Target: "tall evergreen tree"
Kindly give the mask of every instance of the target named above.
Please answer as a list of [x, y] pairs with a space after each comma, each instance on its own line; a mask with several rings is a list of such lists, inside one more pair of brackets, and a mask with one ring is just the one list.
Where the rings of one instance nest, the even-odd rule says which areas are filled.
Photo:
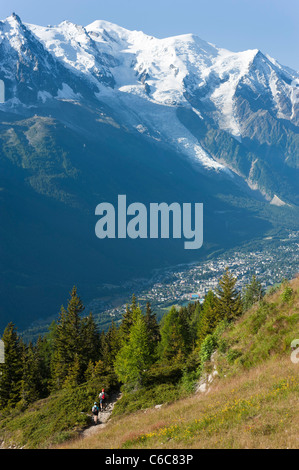
[[235, 287], [237, 279], [230, 272], [227, 267], [223, 275], [219, 280], [219, 284], [216, 291], [216, 305], [215, 307], [220, 321], [223, 320], [231, 321], [235, 319], [242, 314], [243, 310], [243, 306], [242, 302], [241, 295], [236, 289]]
[[124, 343], [116, 357], [115, 364], [115, 371], [119, 380], [128, 385], [133, 386], [139, 385], [142, 383], [142, 379], [144, 372], [151, 364], [153, 360], [150, 350], [148, 334], [147, 328], [142, 314], [136, 309], [136, 313], [133, 324], [131, 328], [128, 341]]
[[45, 338], [39, 337], [36, 344], [34, 352], [37, 374], [38, 379], [39, 383], [38, 384], [39, 394], [40, 398], [44, 398], [48, 395], [49, 391], [51, 374], [50, 374], [51, 348], [51, 344], [48, 339], [46, 334]]
[[183, 316], [179, 314], [176, 308], [172, 307], [168, 313], [163, 317], [160, 331], [161, 335], [161, 341], [159, 345], [159, 353], [162, 360], [170, 361], [169, 360], [179, 361], [183, 360], [186, 355], [190, 350], [190, 346], [188, 332], [188, 328], [186, 328], [186, 322]]
[[190, 302], [188, 306], [190, 310], [190, 312], [188, 316], [189, 330], [190, 338], [190, 342], [192, 345], [192, 349], [194, 349], [196, 345], [198, 329], [198, 326], [200, 319], [202, 311], [202, 305], [198, 302], [196, 302], [191, 304], [191, 310], [190, 307]]
[[17, 333], [15, 325], [11, 322], [7, 326], [4, 331], [2, 338], [4, 343], [5, 359], [5, 363], [0, 365], [0, 407], [2, 408], [15, 406], [19, 401], [21, 397], [22, 377], [23, 372], [22, 349], [23, 351], [22, 343]]
[[197, 329], [197, 346], [200, 346], [207, 335], [212, 333], [220, 320], [220, 316], [216, 308], [217, 302], [215, 294], [210, 290], [207, 294], [205, 298], [199, 318]]
[[53, 388], [60, 388], [72, 369], [79, 363], [80, 367], [80, 374], [82, 381], [84, 378], [84, 372], [88, 365], [89, 359], [85, 354], [86, 348], [85, 340], [87, 332], [93, 330], [91, 326], [91, 320], [87, 321], [81, 319], [81, 315], [84, 310], [83, 304], [77, 293], [77, 288], [73, 287], [68, 304], [67, 311], [62, 305], [59, 317], [55, 332], [53, 349], [54, 349], [51, 363], [52, 379]]
[[120, 349], [121, 345], [121, 337], [119, 329], [116, 326], [113, 320], [106, 334], [102, 332], [100, 340], [100, 347], [101, 359], [107, 368], [112, 367], [116, 356]]
[[146, 307], [146, 311], [144, 319], [148, 334], [149, 340], [149, 345], [151, 353], [151, 354], [155, 354], [158, 344], [161, 338], [159, 325], [157, 321], [156, 314], [152, 312], [151, 306], [149, 302], [147, 302]]
[[91, 312], [88, 317], [82, 319], [81, 327], [82, 347], [82, 365], [86, 368], [90, 360], [96, 362], [100, 357], [100, 337], [95, 321]]
[[24, 405], [27, 405], [39, 399], [41, 395], [42, 378], [40, 372], [41, 372], [40, 367], [37, 356], [37, 351], [30, 342], [28, 346], [23, 346], [22, 356], [23, 362], [22, 374], [21, 387], [21, 398]]
[[74, 358], [72, 365], [68, 368], [68, 373], [64, 381], [63, 386], [65, 388], [73, 388], [77, 386], [81, 383], [82, 379], [82, 375], [81, 370], [82, 370], [80, 361], [79, 356], [76, 352]]
[[244, 310], [248, 310], [253, 304], [260, 301], [263, 297], [265, 292], [261, 284], [257, 279], [255, 275], [253, 275], [249, 284], [247, 284], [243, 293], [243, 300]]
[[119, 329], [120, 337], [122, 342], [126, 342], [128, 340], [131, 328], [134, 322], [134, 317], [135, 313], [138, 308], [135, 295], [133, 293], [131, 304], [131, 306], [127, 305], [126, 307], [126, 311], [123, 315], [121, 324]]

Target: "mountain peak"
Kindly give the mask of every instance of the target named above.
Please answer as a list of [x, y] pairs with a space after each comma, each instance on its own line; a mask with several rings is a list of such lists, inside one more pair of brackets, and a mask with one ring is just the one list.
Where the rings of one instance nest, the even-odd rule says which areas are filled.
[[10, 16], [6, 18], [7, 21], [16, 22], [21, 25], [22, 23], [22, 22], [19, 16], [14, 12], [10, 15]]

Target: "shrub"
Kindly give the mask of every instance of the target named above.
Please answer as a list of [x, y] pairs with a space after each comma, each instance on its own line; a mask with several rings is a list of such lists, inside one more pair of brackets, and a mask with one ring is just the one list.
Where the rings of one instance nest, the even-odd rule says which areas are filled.
[[169, 384], [176, 384], [181, 378], [183, 373], [182, 369], [184, 368], [184, 363], [156, 363], [149, 368], [146, 373], [143, 380], [143, 385], [146, 387], [168, 383]]
[[130, 392], [124, 392], [120, 400], [117, 401], [113, 409], [113, 416], [118, 416], [118, 415], [131, 413], [143, 409], [151, 408], [156, 405], [175, 401], [181, 398], [183, 394], [187, 395], [187, 392], [182, 392], [178, 385], [168, 384], [164, 383], [150, 388], [140, 388], [139, 390]]
[[194, 370], [188, 371], [187, 368], [184, 372], [180, 383], [181, 389], [188, 393], [191, 393], [195, 391], [195, 388], [199, 378], [199, 374], [198, 370]]
[[242, 356], [242, 352], [236, 349], [232, 349], [228, 351], [227, 356], [228, 363], [231, 364], [235, 362], [235, 360], [241, 356]]
[[281, 301], [284, 303], [290, 303], [293, 297], [293, 289], [288, 285], [287, 285], [284, 290], [282, 294], [281, 295]]
[[202, 364], [209, 360], [213, 352], [216, 348], [217, 346], [217, 342], [215, 336], [210, 334], [211, 335], [207, 335], [201, 346], [200, 353], [200, 360], [201, 364]]

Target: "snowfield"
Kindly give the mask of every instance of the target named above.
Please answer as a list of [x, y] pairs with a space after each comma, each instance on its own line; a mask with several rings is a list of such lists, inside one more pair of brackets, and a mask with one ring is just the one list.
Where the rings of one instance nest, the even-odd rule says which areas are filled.
[[[82, 78], [92, 85], [94, 98], [107, 103], [121, 115], [124, 123], [136, 132], [141, 132], [149, 138], [163, 140], [189, 158], [197, 165], [210, 169], [231, 173], [224, 164], [214, 160], [178, 118], [177, 111], [181, 106], [188, 109], [201, 119], [206, 118], [240, 142], [244, 136], [242, 116], [237, 101], [238, 93], [246, 93], [253, 102], [262, 96], [268, 107], [276, 117], [297, 123], [298, 117], [293, 82], [299, 78], [298, 73], [280, 65], [275, 60], [256, 49], [240, 52], [232, 52], [215, 46], [192, 34], [188, 34], [162, 39], [147, 35], [140, 31], [131, 31], [106, 21], [97, 20], [85, 27], [65, 21], [56, 26], [45, 27], [24, 23], [14, 14], [0, 24], [0, 44], [13, 51], [24, 62], [32, 60], [26, 49], [28, 41], [35, 42], [37, 50], [41, 48], [78, 77]], [[54, 93], [44, 89], [38, 90], [38, 99], [44, 103], [50, 99], [79, 100], [83, 97], [65, 79]], [[51, 71], [50, 56], [39, 59], [46, 70]], [[3, 76], [12, 78], [12, 68], [0, 66]], [[33, 70], [39, 70], [39, 60], [33, 66]]]

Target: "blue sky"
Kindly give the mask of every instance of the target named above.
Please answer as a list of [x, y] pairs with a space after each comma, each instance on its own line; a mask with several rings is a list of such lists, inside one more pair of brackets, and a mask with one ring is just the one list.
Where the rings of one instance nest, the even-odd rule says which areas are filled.
[[187, 33], [193, 33], [210, 42], [233, 51], [258, 48], [269, 54], [283, 64], [299, 70], [299, 30], [298, 26], [299, 12], [299, 0], [104, 0], [10, 0], [5, 6], [3, 0], [0, 11], [2, 19], [10, 15], [14, 10], [24, 22], [33, 23], [42, 25], [57, 24], [66, 19], [84, 25], [88, 24], [97, 19], [104, 19], [118, 24], [129, 29], [136, 29], [157, 37], [164, 37]]

